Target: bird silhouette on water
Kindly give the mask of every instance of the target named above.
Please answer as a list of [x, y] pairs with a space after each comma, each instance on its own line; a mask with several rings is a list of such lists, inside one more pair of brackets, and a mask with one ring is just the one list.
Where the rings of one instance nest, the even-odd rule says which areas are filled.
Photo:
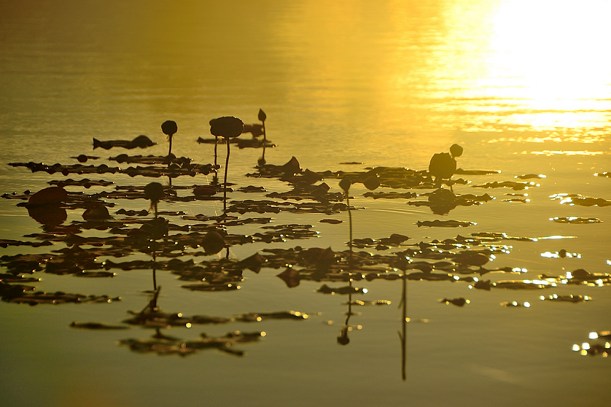
[[444, 179], [450, 180], [457, 168], [456, 157], [460, 157], [463, 152], [463, 148], [457, 144], [453, 144], [450, 148], [450, 153], [445, 152], [433, 154], [429, 164], [429, 174], [434, 178], [434, 182], [437, 188], [441, 187], [441, 184]]

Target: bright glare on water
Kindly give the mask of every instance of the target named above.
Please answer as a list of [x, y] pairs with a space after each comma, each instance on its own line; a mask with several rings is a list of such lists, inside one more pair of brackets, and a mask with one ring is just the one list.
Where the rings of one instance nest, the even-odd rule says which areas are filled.
[[[194, 292], [168, 270], [156, 270], [160, 309], [185, 315], [233, 316], [248, 313], [299, 311], [310, 317], [297, 321], [281, 319], [163, 329], [164, 334], [194, 341], [202, 332], [214, 338], [235, 330], [266, 332], [257, 342], [236, 344], [243, 357], [210, 348], [186, 357], [133, 352], [119, 341], [129, 338], [149, 339], [156, 331], [132, 325], [126, 331], [71, 329], [71, 322], [97, 322], [116, 326], [143, 309], [151, 299], [151, 268], [112, 270], [114, 278], [80, 278], [37, 271], [36, 290], [122, 297], [111, 304], [24, 305], [1, 301], [0, 393], [7, 405], [156, 405], [341, 406], [351, 404], [436, 406], [607, 405], [610, 368], [607, 362], [610, 305], [609, 271], [611, 68], [609, 49], [611, 2], [603, 0], [563, 0], [199, 1], [194, 0], [76, 1], [0, 0], [0, 194], [9, 194], [0, 200], [0, 256], [58, 252], [66, 243], [37, 247], [16, 245], [44, 229], [10, 195], [47, 188], [49, 181], [80, 176], [34, 172], [8, 163], [73, 164], [80, 153], [101, 158], [88, 164], [117, 166], [111, 155], [167, 155], [168, 142], [159, 125], [170, 118], [178, 123], [172, 153], [208, 164], [214, 160], [213, 145], [197, 143], [198, 137], [210, 138], [209, 119], [230, 115], [255, 124], [260, 107], [267, 113], [266, 132], [277, 147], [266, 149], [267, 163], [281, 165], [295, 155], [303, 170], [360, 171], [380, 166], [427, 170], [431, 156], [457, 143], [465, 149], [457, 166], [468, 171], [452, 189], [459, 196], [490, 194], [492, 200], [437, 214], [413, 201], [427, 201], [427, 196], [372, 199], [361, 183], [350, 188], [354, 239], [378, 239], [397, 234], [408, 236], [407, 245], [504, 233], [487, 268], [513, 272], [474, 272], [450, 281], [373, 279], [353, 282], [365, 290], [352, 300], [379, 301], [379, 305], [347, 305], [348, 295], [319, 293], [320, 286], [341, 287], [346, 282], [304, 279], [293, 289], [275, 275], [285, 270], [265, 266], [258, 274], [245, 270], [240, 291]], [[269, 225], [311, 225], [318, 237], [273, 243], [235, 244], [230, 249], [231, 259], [243, 259], [267, 249], [320, 248], [340, 252], [348, 249], [348, 214], [281, 212], [255, 215], [272, 218]], [[264, 194], [288, 192], [293, 186], [280, 180], [251, 177], [262, 150], [232, 148], [228, 173], [233, 187], [264, 186], [265, 193], [228, 192], [229, 200], [271, 200]], [[198, 225], [190, 216], [222, 214], [222, 201], [160, 201], [160, 211], [184, 212], [169, 219], [175, 226]], [[87, 194], [167, 180], [117, 174], [90, 174], [79, 177], [114, 182], [110, 187], [67, 188]], [[92, 150], [92, 140], [130, 140], [143, 133], [158, 144], [145, 150]], [[149, 209], [150, 203], [140, 199], [105, 199], [114, 218], [135, 229], [140, 226], [116, 211]], [[529, 281], [539, 289], [512, 288], [473, 289], [477, 281]], [[175, 187], [210, 184], [212, 175], [174, 178]], [[125, 257], [99, 256], [96, 261], [151, 261], [151, 255], [136, 251]], [[230, 233], [249, 235], [269, 231], [257, 223], [230, 227]], [[431, 189], [382, 187], [377, 192], [427, 194]], [[82, 223], [82, 209], [68, 208], [65, 225]], [[75, 232], [82, 237], [112, 237], [112, 231], [91, 229]], [[11, 274], [9, 257], [0, 259], [1, 284]], [[185, 255], [174, 258], [198, 263], [224, 257]], [[372, 248], [361, 249], [382, 256], [408, 247]], [[337, 178], [327, 178], [331, 192], [341, 192]], [[219, 146], [219, 164], [225, 165], [225, 145]], [[533, 182], [526, 190], [511, 189], [520, 182]], [[555, 287], [545, 277], [557, 277]]]

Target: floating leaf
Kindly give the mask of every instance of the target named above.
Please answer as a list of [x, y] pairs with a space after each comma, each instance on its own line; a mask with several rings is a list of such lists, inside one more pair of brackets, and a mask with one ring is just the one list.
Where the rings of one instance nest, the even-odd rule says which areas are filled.
[[592, 300], [592, 297], [585, 295], [574, 295], [572, 294], [568, 295], [564, 295], [552, 294], [545, 296], [539, 296], [540, 300], [550, 301], [557, 302], [567, 302], [576, 303], [590, 301]]
[[460, 297], [458, 298], [444, 298], [440, 300], [441, 303], [450, 304], [461, 307], [465, 305], [470, 304], [470, 300]]
[[585, 197], [579, 194], [572, 194], [562, 193], [560, 194], [556, 194], [549, 196], [553, 200], [559, 200], [561, 204], [567, 204], [573, 206], [575, 205], [588, 207], [595, 206], [603, 207], [611, 205], [611, 201], [600, 198], [595, 198]]
[[521, 303], [517, 301], [513, 300], [514, 301], [505, 301], [500, 303], [501, 306], [508, 307], [517, 308], [521, 307], [526, 308], [530, 308], [531, 306], [531, 304], [530, 303], [526, 301]]
[[71, 322], [70, 327], [82, 329], [95, 330], [123, 330], [129, 328], [121, 325], [111, 325], [102, 323], [92, 322]]
[[534, 174], [530, 173], [530, 174], [519, 175], [515, 177], [519, 179], [542, 179], [546, 178], [546, 176], [542, 174]]
[[150, 147], [156, 144], [148, 137], [144, 135], [140, 135], [129, 141], [125, 140], [119, 140], [101, 141], [93, 137], [93, 147], [94, 149], [98, 148], [109, 149], [116, 147], [128, 149], [141, 148], [145, 148]]
[[418, 227], [426, 226], [429, 227], [464, 227], [473, 226], [477, 224], [474, 222], [468, 221], [446, 220], [435, 220], [431, 221], [417, 221], [416, 223]]
[[552, 221], [558, 223], [581, 224], [587, 224], [602, 223], [601, 219], [595, 218], [590, 218], [570, 216], [571, 217], [556, 217], [550, 218], [548, 219]]
[[297, 287], [300, 283], [300, 275], [299, 271], [291, 267], [287, 267], [282, 273], [277, 274], [277, 277], [281, 278], [289, 288]]
[[362, 294], [367, 293], [368, 290], [365, 288], [361, 288], [349, 286], [337, 287], [335, 288], [324, 284], [316, 291], [325, 294]]

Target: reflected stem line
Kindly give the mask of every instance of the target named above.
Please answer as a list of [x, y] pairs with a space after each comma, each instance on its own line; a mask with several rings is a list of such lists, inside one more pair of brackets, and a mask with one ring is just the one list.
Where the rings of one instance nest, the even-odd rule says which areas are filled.
[[406, 270], [403, 270], [402, 287], [402, 331], [399, 335], [401, 341], [402, 349], [402, 380], [405, 381], [406, 379], [406, 362], [407, 358], [406, 349], [407, 320], [407, 283]]

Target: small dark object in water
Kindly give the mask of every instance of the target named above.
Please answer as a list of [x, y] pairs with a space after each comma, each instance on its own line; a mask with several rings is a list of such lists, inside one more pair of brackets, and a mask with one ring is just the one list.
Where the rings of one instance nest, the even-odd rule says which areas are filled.
[[467, 250], [457, 254], [453, 258], [454, 261], [460, 264], [467, 266], [474, 266], [481, 267], [490, 261], [490, 257], [484, 253], [477, 251]]
[[48, 187], [41, 190], [30, 196], [27, 205], [29, 207], [35, 207], [49, 205], [58, 205], [62, 203], [67, 199], [68, 195], [66, 190], [61, 187], [54, 186], [52, 187]]
[[203, 237], [202, 246], [207, 254], [215, 254], [220, 252], [224, 248], [226, 243], [224, 238], [218, 231], [213, 229], [207, 232], [205, 236]]
[[135, 233], [134, 231], [134, 236], [141, 237], [148, 239], [158, 239], [162, 237], [167, 235], [169, 230], [169, 226], [168, 222], [165, 218], [161, 217], [157, 217], [143, 224]]
[[433, 213], [443, 215], [449, 213], [452, 209], [456, 208], [457, 203], [457, 199], [455, 195], [452, 191], [442, 188], [438, 188], [437, 190], [430, 194], [428, 198], [429, 206]]
[[164, 193], [163, 186], [158, 182], [151, 182], [145, 186], [144, 191], [145, 198], [151, 200], [151, 208], [154, 209], [155, 217], [157, 217], [158, 213], [158, 202], [164, 197]]
[[459, 298], [451, 298], [453, 299], [448, 298], [444, 298], [440, 301], [441, 303], [450, 304], [461, 307], [465, 305], [470, 303], [470, 300], [461, 297]]
[[62, 224], [67, 218], [67, 213], [65, 209], [58, 204], [48, 204], [50, 205], [34, 206], [27, 206], [29, 216], [46, 227], [51, 229]]
[[463, 152], [463, 148], [457, 144], [453, 144], [450, 148], [450, 153], [438, 153], [434, 154], [429, 163], [429, 174], [434, 177], [435, 186], [440, 187], [443, 179], [447, 179], [450, 180], [452, 176], [456, 171], [457, 165], [455, 157], [460, 157]]
[[247, 268], [256, 273], [259, 273], [263, 264], [266, 262], [266, 259], [258, 253], [256, 253], [249, 257], [244, 259], [239, 262], [240, 267]]
[[282, 272], [276, 275], [284, 281], [288, 288], [292, 288], [297, 287], [300, 283], [300, 274], [299, 270], [297, 270], [291, 267], [288, 267]]
[[52, 186], [43, 189], [35, 193], [29, 197], [28, 202], [25, 206], [27, 207], [29, 216], [49, 228], [55, 227], [63, 223], [67, 218], [66, 210], [60, 205], [66, 201], [68, 194], [64, 188], [56, 186]]
[[139, 135], [130, 141], [126, 140], [117, 140], [103, 141], [93, 138], [93, 148], [96, 149], [97, 148], [110, 149], [114, 147], [117, 147], [129, 149], [140, 148], [144, 148], [152, 146], [156, 144], [150, 138], [145, 135]]
[[290, 160], [286, 163], [280, 167], [280, 169], [284, 174], [285, 175], [293, 175], [301, 172], [302, 171], [300, 165], [300, 164], [296, 157], [292, 156]]
[[218, 190], [218, 187], [215, 185], [197, 185], [199, 186], [195, 186], [193, 190], [194, 196], [199, 197], [206, 197], [214, 195]]
[[84, 220], [89, 221], [100, 221], [109, 219], [111, 217], [108, 210], [105, 205], [99, 202], [95, 202], [97, 203], [90, 204], [83, 214], [82, 216]]

